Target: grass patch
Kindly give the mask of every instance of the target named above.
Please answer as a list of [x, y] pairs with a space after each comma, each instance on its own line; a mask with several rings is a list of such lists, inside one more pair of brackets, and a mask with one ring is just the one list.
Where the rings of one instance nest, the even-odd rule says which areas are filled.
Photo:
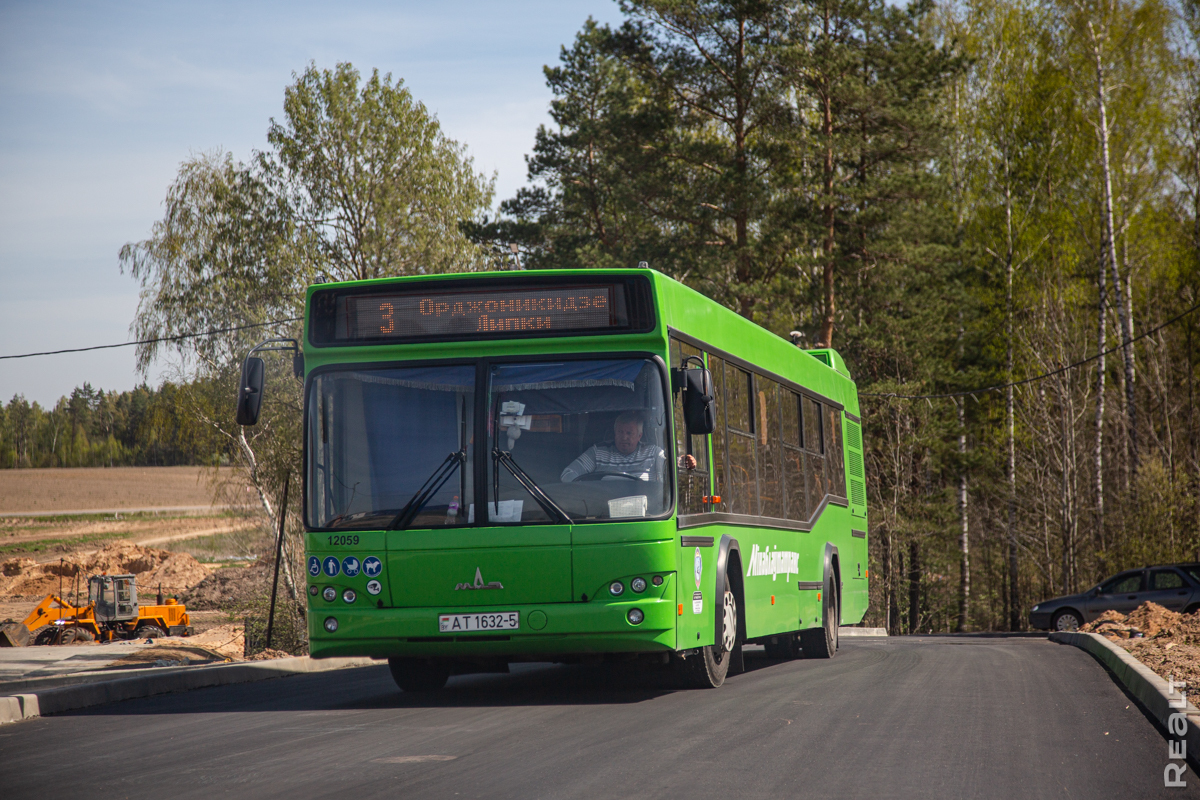
[[208, 519], [243, 518], [246, 514], [235, 509], [222, 509], [209, 512], [184, 513], [178, 512], [167, 513], [143, 512], [92, 514], [57, 514], [45, 516], [6, 516], [0, 511], [0, 532], [19, 530], [26, 531], [40, 527], [49, 527], [57, 525], [76, 523], [125, 521], [169, 521], [200, 517]]
[[0, 557], [18, 554], [33, 554], [54, 551], [66, 552], [77, 549], [81, 546], [102, 544], [110, 540], [126, 538], [129, 532], [105, 532], [107, 533], [83, 534], [59, 538], [52, 538], [16, 543], [5, 545], [0, 545]]
[[273, 555], [274, 537], [265, 531], [262, 526], [254, 526], [245, 529], [180, 540], [162, 545], [176, 552], [188, 553], [202, 563], [216, 564], [230, 562], [230, 566], [243, 566], [264, 555]]

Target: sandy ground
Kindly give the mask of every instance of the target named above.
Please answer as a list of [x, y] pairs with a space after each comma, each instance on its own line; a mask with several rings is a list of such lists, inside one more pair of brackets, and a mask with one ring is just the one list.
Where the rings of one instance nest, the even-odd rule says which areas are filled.
[[209, 507], [213, 504], [212, 470], [199, 467], [118, 467], [107, 468], [28, 469], [0, 471], [0, 514], [22, 512], [38, 512], [186, 507]]
[[1082, 631], [1099, 633], [1123, 648], [1165, 680], [1173, 678], [1177, 681], [1186, 680], [1189, 685], [1200, 685], [1200, 613], [1185, 615], [1170, 611], [1154, 603], [1145, 603], [1127, 616], [1109, 610], [1093, 622], [1083, 626]]

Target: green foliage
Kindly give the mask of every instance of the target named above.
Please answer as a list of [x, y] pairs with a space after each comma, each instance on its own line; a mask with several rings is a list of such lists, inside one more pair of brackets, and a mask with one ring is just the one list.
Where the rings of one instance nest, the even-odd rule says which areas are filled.
[[310, 66], [285, 92], [283, 122], [272, 120], [267, 137], [273, 151], [259, 155], [258, 164], [277, 198], [286, 200], [290, 220], [296, 227], [304, 263], [312, 265], [325, 281], [357, 280], [424, 272], [441, 273], [469, 270], [482, 264], [480, 251], [459, 232], [460, 221], [471, 219], [490, 205], [493, 181], [476, 174], [464, 147], [443, 136], [437, 121], [399, 81], [375, 71], [360, 87], [360, 74], [346, 62], [329, 71]]
[[0, 468], [209, 465], [227, 462], [231, 453], [227, 443], [188, 412], [182, 398], [203, 390], [203, 383], [183, 387], [166, 381], [156, 390], [144, 385], [122, 393], [98, 391], [85, 383], [48, 410], [18, 394], [0, 409]]
[[533, 267], [633, 266], [642, 260], [781, 333], [801, 326], [832, 336], [835, 278], [847, 282], [899, 258], [915, 218], [898, 223], [908, 206], [936, 194], [937, 175], [925, 168], [940, 144], [942, 126], [931, 112], [941, 85], [960, 67], [948, 52], [931, 45], [919, 32], [926, 6], [901, 11], [881, 1], [805, 4], [638, 1], [621, 6], [629, 18], [618, 30], [589, 21], [556, 67], [546, 69], [554, 128], [541, 127], [528, 165], [532, 185], [501, 205], [502, 219], [469, 230], [476, 239], [496, 245], [515, 243], [527, 250], [526, 263]]

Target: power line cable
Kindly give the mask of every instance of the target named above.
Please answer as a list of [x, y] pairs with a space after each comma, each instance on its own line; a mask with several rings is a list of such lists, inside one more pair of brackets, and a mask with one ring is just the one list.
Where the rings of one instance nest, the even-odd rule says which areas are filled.
[[109, 349], [146, 344], [177, 341], [230, 332], [259, 328], [289, 322], [300, 321], [304, 317], [294, 317], [267, 322], [242, 325], [164, 337], [122, 343], [30, 353], [0, 356], [0, 360], [15, 359]]
[[[1126, 344], [1120, 344], [1082, 360], [1051, 371], [1017, 381], [985, 387], [949, 393], [925, 395], [905, 395], [893, 393], [860, 393], [858, 397], [892, 398], [897, 399], [940, 399], [961, 397], [986, 392], [999, 390], [1039, 381], [1084, 365], [1124, 348]], [[1200, 303], [1173, 318], [1146, 332], [1130, 340], [1129, 345], [1149, 336], [1169, 326], [1200, 309]]]
[[[859, 393], [859, 397], [898, 399], [946, 399], [966, 396], [1018, 386], [1042, 380], [1082, 366], [1124, 348], [1126, 344], [1120, 344], [1079, 361], [1051, 371], [1013, 382], [948, 393], [921, 395], [907, 395], [895, 393]], [[217, 334], [259, 328], [289, 322], [301, 321], [304, 317], [293, 317], [261, 323], [256, 323], [131, 342], [21, 354], [0, 356], [0, 360], [15, 359], [117, 348], [145, 344], [175, 341]], [[1169, 320], [1141, 334], [1130, 341], [1130, 345], [1175, 323], [1200, 309], [1199, 303]]]

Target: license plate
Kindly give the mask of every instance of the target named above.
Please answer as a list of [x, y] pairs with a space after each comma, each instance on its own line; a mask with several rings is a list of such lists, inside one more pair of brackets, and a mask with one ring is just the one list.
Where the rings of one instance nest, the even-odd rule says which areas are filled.
[[519, 612], [499, 612], [464, 614], [443, 614], [438, 617], [439, 633], [451, 633], [502, 630], [514, 630], [519, 628]]

